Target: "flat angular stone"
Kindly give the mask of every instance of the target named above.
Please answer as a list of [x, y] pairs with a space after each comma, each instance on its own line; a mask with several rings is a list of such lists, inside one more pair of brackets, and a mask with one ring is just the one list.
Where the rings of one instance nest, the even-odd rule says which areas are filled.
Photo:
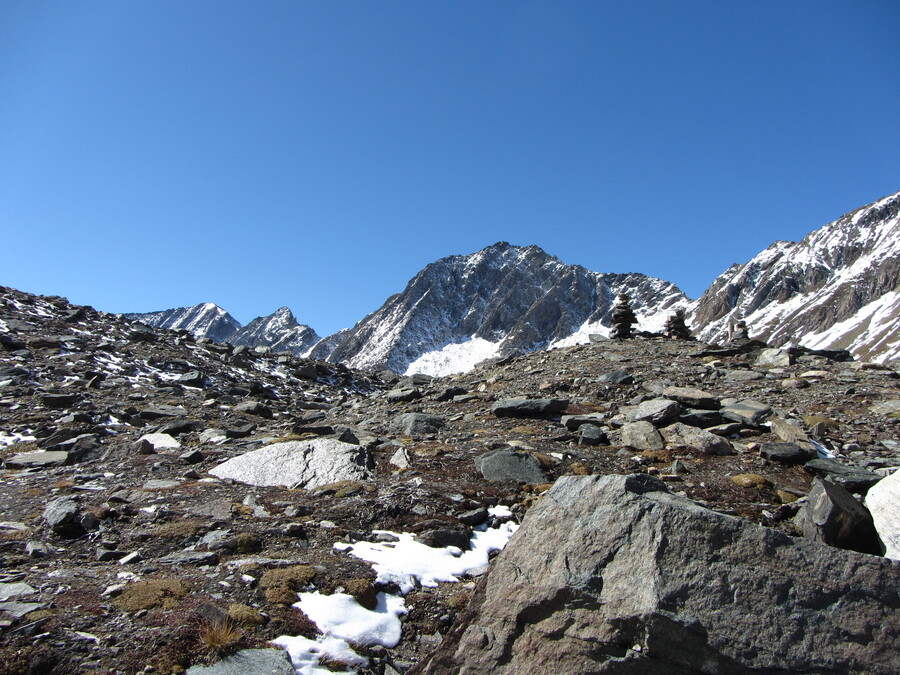
[[841, 485], [851, 492], [865, 493], [880, 480], [881, 476], [857, 467], [847, 465], [835, 459], [815, 459], [805, 463], [804, 468], [808, 473]]
[[385, 398], [390, 402], [408, 402], [422, 398], [423, 394], [417, 387], [411, 386], [406, 387], [401, 387], [390, 390], [385, 394]]
[[79, 398], [78, 394], [73, 393], [59, 394], [48, 393], [40, 395], [41, 402], [47, 407], [52, 408], [68, 408], [75, 404]]
[[765, 458], [774, 461], [785, 464], [801, 464], [816, 458], [816, 453], [814, 449], [810, 448], [805, 448], [796, 443], [784, 442], [778, 443], [763, 443], [760, 447], [760, 455]]
[[658, 427], [676, 419], [681, 409], [678, 402], [664, 398], [658, 398], [643, 402], [638, 405], [636, 410], [633, 411], [626, 417], [632, 422], [648, 421]]
[[25, 597], [37, 593], [36, 589], [28, 584], [23, 582], [16, 582], [12, 583], [0, 583], [0, 602], [5, 602], [16, 598]]
[[39, 468], [61, 466], [68, 464], [70, 459], [69, 453], [64, 451], [37, 451], [39, 452], [22, 453], [9, 458], [4, 461], [4, 466], [8, 468]]
[[493, 414], [498, 417], [516, 417], [527, 418], [534, 417], [538, 418], [561, 413], [565, 411], [569, 403], [568, 399], [530, 399], [522, 397], [501, 400], [496, 402], [492, 407]]
[[187, 675], [297, 675], [286, 651], [279, 649], [247, 649], [238, 652], [210, 666], [198, 665], [193, 666], [187, 670]]
[[169, 565], [194, 565], [198, 566], [205, 565], [218, 565], [218, 556], [215, 552], [203, 551], [178, 551], [160, 558], [159, 563]]
[[741, 382], [752, 381], [763, 379], [765, 375], [757, 371], [738, 369], [733, 370], [728, 370], [724, 371], [726, 380]]
[[140, 411], [138, 415], [141, 419], [150, 421], [162, 418], [173, 417], [179, 417], [184, 416], [188, 413], [184, 408], [173, 406], [152, 406]]
[[602, 425], [607, 416], [605, 413], [588, 413], [590, 414], [567, 415], [563, 415], [560, 420], [561, 424], [571, 431], [577, 431], [579, 427], [585, 424], [590, 424], [599, 426]]
[[718, 410], [690, 408], [682, 410], [678, 417], [678, 421], [688, 425], [704, 429], [722, 424], [724, 420]]
[[635, 383], [634, 376], [626, 370], [622, 369], [611, 371], [602, 375], [598, 378], [598, 382], [602, 383], [622, 385]]
[[245, 401], [233, 407], [235, 412], [253, 415], [267, 419], [272, 419], [274, 416], [272, 409], [260, 402], [256, 401]]
[[759, 426], [772, 412], [771, 407], [763, 403], [748, 399], [744, 399], [719, 409], [722, 416], [728, 419], [750, 426]]
[[663, 391], [663, 396], [671, 399], [691, 408], [718, 410], [720, 406], [720, 398], [710, 393], [694, 387], [688, 387], [668, 386]]

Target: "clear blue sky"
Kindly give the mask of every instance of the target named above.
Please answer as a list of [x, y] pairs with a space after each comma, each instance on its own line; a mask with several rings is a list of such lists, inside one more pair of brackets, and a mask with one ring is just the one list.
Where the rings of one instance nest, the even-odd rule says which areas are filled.
[[157, 0], [50, 2], [3, 0], [0, 11], [0, 285], [60, 296], [107, 311], [146, 311], [213, 301], [244, 322], [286, 305], [323, 335], [351, 325], [383, 303], [426, 264], [446, 255], [471, 253], [497, 241], [540, 246], [563, 261], [603, 272], [638, 271], [672, 281], [695, 298], [732, 262], [744, 262], [777, 239], [796, 239], [853, 209], [900, 189], [900, 3], [895, 0], [530, 2]]

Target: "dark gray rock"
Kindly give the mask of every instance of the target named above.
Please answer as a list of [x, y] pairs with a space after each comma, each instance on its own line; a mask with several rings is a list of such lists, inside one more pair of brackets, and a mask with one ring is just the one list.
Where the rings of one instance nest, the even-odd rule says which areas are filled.
[[763, 443], [760, 448], [760, 455], [765, 458], [774, 461], [786, 464], [801, 464], [815, 458], [816, 454], [814, 449], [810, 449], [802, 447], [796, 443], [786, 442], [778, 442], [776, 443]]
[[234, 407], [235, 412], [253, 415], [267, 419], [273, 419], [274, 415], [272, 409], [268, 406], [260, 402], [251, 400], [240, 403]]
[[805, 538], [818, 542], [845, 549], [876, 555], [881, 554], [881, 546], [870, 512], [842, 486], [815, 477], [812, 490], [793, 521]]
[[405, 413], [392, 419], [390, 423], [390, 429], [393, 433], [411, 436], [417, 436], [431, 434], [435, 433], [445, 426], [444, 420], [440, 416], [424, 413]]
[[470, 547], [468, 534], [460, 530], [448, 529], [438, 529], [421, 532], [416, 535], [417, 541], [427, 546], [434, 548], [443, 548], [449, 546], [454, 546], [462, 550], [469, 550]]
[[79, 511], [78, 503], [67, 497], [60, 497], [47, 504], [43, 512], [42, 516], [47, 525], [56, 533], [64, 537], [77, 537], [85, 532], [78, 519]]
[[480, 456], [475, 460], [476, 466], [486, 480], [498, 482], [511, 481], [532, 484], [543, 484], [548, 482], [547, 478], [537, 460], [530, 454], [509, 449], [498, 449]]
[[602, 374], [597, 381], [601, 383], [608, 384], [625, 385], [634, 383], [634, 376], [626, 370], [622, 369], [619, 369]]
[[718, 410], [720, 406], [720, 399], [712, 394], [702, 390], [692, 387], [667, 386], [663, 391], [663, 396], [676, 401], [687, 407], [712, 410]]
[[75, 393], [67, 393], [63, 394], [59, 393], [46, 393], [40, 395], [40, 399], [45, 407], [59, 409], [68, 408], [74, 405], [79, 399], [79, 395]]
[[720, 409], [721, 415], [727, 419], [744, 424], [748, 426], [760, 426], [772, 412], [771, 407], [761, 402], [745, 399], [726, 406]]
[[207, 551], [177, 551], [163, 557], [158, 560], [159, 563], [169, 565], [192, 565], [196, 566], [213, 565], [218, 565], [218, 556], [215, 552]]
[[900, 643], [900, 628], [895, 619], [900, 600], [900, 566], [885, 559], [827, 547], [705, 509], [688, 499], [668, 493], [664, 483], [644, 474], [628, 476], [563, 476], [527, 514], [519, 532], [494, 561], [490, 571], [438, 649], [411, 670], [410, 675], [465, 673], [516, 675], [523, 673], [648, 673], [652, 675], [701, 673], [852, 672], [895, 674]]
[[494, 403], [491, 409], [493, 414], [498, 417], [539, 418], [558, 414], [565, 411], [569, 403], [568, 399], [531, 399], [522, 397], [500, 400]]
[[410, 386], [396, 388], [389, 391], [385, 394], [385, 398], [390, 402], [408, 402], [422, 398], [423, 395], [417, 387]]
[[601, 427], [593, 424], [585, 424], [580, 426], [579, 431], [579, 445], [596, 446], [606, 444], [608, 440], [606, 433]]
[[601, 426], [604, 422], [607, 416], [605, 413], [588, 413], [590, 414], [563, 415], [560, 420], [561, 424], [571, 431], [577, 431], [582, 425], [589, 424], [597, 426]]
[[804, 464], [804, 469], [810, 474], [841, 485], [851, 492], [865, 493], [883, 477], [879, 475], [854, 466], [847, 465], [835, 459], [814, 459]]
[[204, 373], [198, 370], [190, 370], [177, 378], [175, 382], [184, 386], [198, 388], [204, 387], [206, 382], [206, 377]]
[[691, 426], [706, 429], [722, 424], [725, 420], [717, 410], [701, 409], [691, 408], [683, 410], [678, 417], [678, 421]]

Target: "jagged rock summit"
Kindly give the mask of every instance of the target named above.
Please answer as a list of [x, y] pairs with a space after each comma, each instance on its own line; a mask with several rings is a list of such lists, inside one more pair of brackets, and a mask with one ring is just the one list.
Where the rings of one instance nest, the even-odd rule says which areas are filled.
[[818, 349], [848, 349], [857, 357], [883, 362], [900, 356], [900, 198], [898, 192], [847, 214], [808, 235], [799, 243], [780, 241], [773, 244], [747, 263], [734, 265], [717, 278], [698, 301], [689, 319], [702, 339], [709, 342], [726, 340], [729, 324], [742, 319], [748, 323], [752, 335], [777, 346], [791, 344]]
[[152, 327], [174, 330], [186, 330], [196, 338], [206, 337], [218, 342], [226, 342], [240, 330], [241, 324], [225, 310], [213, 303], [203, 303], [191, 307], [170, 309], [156, 312], [144, 313], [131, 313], [124, 315], [130, 319], [140, 321]]
[[311, 327], [299, 323], [289, 308], [281, 307], [270, 315], [255, 318], [244, 327], [224, 309], [212, 303], [204, 303], [192, 307], [171, 309], [158, 312], [124, 314], [126, 318], [142, 322], [152, 327], [174, 330], [186, 330], [195, 338], [208, 338], [218, 342], [223, 342], [250, 347], [270, 347], [274, 352], [285, 351], [300, 357], [321, 339]]
[[674, 284], [641, 274], [604, 274], [565, 264], [536, 246], [520, 247], [501, 241], [474, 254], [449, 256], [426, 266], [411, 280], [403, 292], [393, 296], [379, 309], [352, 327], [323, 340], [310, 352], [315, 357], [357, 368], [388, 368], [396, 372], [441, 375], [468, 370], [482, 360], [586, 341], [591, 333], [608, 333], [616, 294], [628, 293], [641, 330], [660, 330], [668, 312], [688, 306], [689, 300]]

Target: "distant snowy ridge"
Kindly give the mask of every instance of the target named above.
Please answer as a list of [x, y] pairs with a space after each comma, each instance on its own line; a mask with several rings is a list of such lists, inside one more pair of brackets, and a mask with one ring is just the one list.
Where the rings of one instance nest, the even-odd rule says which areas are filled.
[[388, 368], [400, 373], [417, 371], [439, 376], [471, 369], [479, 360], [549, 348], [579, 333], [575, 341], [588, 341], [586, 325], [605, 333], [609, 327], [613, 303], [618, 292], [629, 293], [642, 330], [658, 330], [671, 312], [691, 306], [689, 299], [672, 283], [639, 274], [604, 274], [565, 264], [536, 246], [520, 247], [500, 242], [473, 254], [450, 256], [425, 266], [408, 284], [404, 291], [389, 298], [384, 305], [351, 328], [322, 341], [311, 351], [312, 356], [362, 369]]
[[720, 341], [726, 339], [729, 323], [742, 319], [747, 321], [751, 335], [775, 345], [795, 344], [820, 349], [849, 349], [856, 357], [880, 362], [900, 358], [900, 192], [845, 215], [808, 235], [799, 243], [781, 241], [775, 243], [744, 265], [735, 265], [718, 277], [698, 301], [690, 317], [692, 325], [699, 326], [699, 338], [708, 341]]
[[148, 313], [132, 313], [124, 315], [130, 319], [140, 321], [153, 327], [175, 330], [186, 330], [196, 338], [207, 337], [219, 342], [227, 341], [241, 328], [241, 324], [222, 308], [212, 303], [204, 303], [186, 308], [178, 308]]
[[212, 303], [203, 303], [192, 307], [171, 309], [158, 312], [125, 314], [127, 318], [140, 321], [154, 327], [175, 330], [187, 330], [196, 338], [208, 338], [218, 342], [224, 342], [251, 347], [262, 346], [269, 347], [274, 351], [289, 351], [299, 356], [309, 351], [321, 338], [308, 326], [299, 324], [290, 309], [283, 307], [266, 317], [257, 317], [244, 327], [225, 310]]

